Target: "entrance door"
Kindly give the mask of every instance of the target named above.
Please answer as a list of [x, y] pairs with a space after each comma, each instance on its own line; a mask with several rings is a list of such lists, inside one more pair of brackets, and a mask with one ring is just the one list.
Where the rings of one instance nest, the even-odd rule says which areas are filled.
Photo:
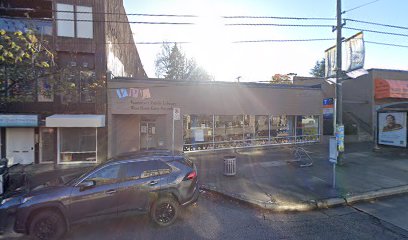
[[40, 163], [52, 162], [56, 162], [57, 155], [56, 150], [56, 129], [52, 128], [40, 128]]
[[34, 156], [35, 158], [34, 149], [34, 128], [6, 128], [6, 156], [9, 160], [9, 165], [18, 164], [16, 163], [25, 164], [29, 164], [34, 162]]
[[154, 122], [143, 122], [141, 123], [140, 134], [140, 145], [142, 150], [145, 150], [157, 148], [157, 147], [156, 126]]

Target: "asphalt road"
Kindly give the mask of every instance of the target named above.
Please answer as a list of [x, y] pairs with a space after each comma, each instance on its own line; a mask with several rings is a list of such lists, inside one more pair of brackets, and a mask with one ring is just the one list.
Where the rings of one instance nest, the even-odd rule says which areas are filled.
[[[342, 207], [320, 211], [315, 211], [299, 213], [274, 213], [251, 208], [241, 204], [208, 193], [204, 193], [197, 204], [185, 209], [176, 223], [170, 227], [164, 228], [154, 227], [147, 216], [132, 217], [106, 220], [100, 222], [88, 223], [72, 228], [71, 232], [66, 235], [66, 239], [95, 239], [99, 240], [112, 239], [198, 239], [329, 239], [408, 239], [408, 232], [398, 227], [379, 219], [353, 207]], [[17, 235], [12, 236], [8, 235], [8, 239], [27, 239]], [[391, 200], [398, 202], [407, 202], [407, 196], [399, 200]]]

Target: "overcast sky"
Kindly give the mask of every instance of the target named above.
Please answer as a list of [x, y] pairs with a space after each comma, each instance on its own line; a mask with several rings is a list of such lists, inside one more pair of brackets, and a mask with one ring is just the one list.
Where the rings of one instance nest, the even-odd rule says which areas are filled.
[[[129, 16], [129, 21], [172, 22], [190, 22], [194, 25], [164, 25], [132, 24], [135, 42], [160, 42], [165, 41], [192, 42], [180, 45], [189, 57], [194, 57], [201, 66], [214, 76], [216, 81], [235, 81], [236, 77], [242, 76], [241, 81], [267, 81], [276, 73], [284, 74], [295, 73], [301, 76], [309, 76], [309, 71], [314, 65], [316, 61], [324, 57], [324, 51], [335, 44], [335, 40], [311, 42], [298, 42], [232, 43], [236, 41], [257, 40], [318, 39], [335, 38], [335, 34], [330, 27], [228, 26], [224, 25], [230, 23], [259, 23], [311, 25], [335, 25], [335, 20], [290, 20], [268, 19], [226, 19], [221, 16], [249, 15], [254, 16], [302, 17], [334, 18], [336, 14], [336, 0], [202, 0], [124, 0], [125, 7], [128, 14], [134, 13], [155, 14], [179, 14], [197, 15], [197, 18], [175, 17], [151, 17]], [[343, 18], [353, 19], [408, 27], [408, 0], [380, 0], [366, 6], [344, 13]], [[408, 48], [385, 46], [366, 42], [366, 61], [365, 68], [384, 68], [408, 70]], [[396, 44], [408, 46], [408, 30], [346, 21], [346, 27], [397, 33], [407, 36], [395, 36], [376, 33], [364, 32], [365, 41]], [[144, 67], [149, 77], [155, 77], [154, 62], [161, 45], [154, 45], [138, 44], [137, 46]], [[375, 0], [342, 0], [343, 10], [348, 10]], [[359, 31], [343, 29], [343, 37], [349, 37]]]

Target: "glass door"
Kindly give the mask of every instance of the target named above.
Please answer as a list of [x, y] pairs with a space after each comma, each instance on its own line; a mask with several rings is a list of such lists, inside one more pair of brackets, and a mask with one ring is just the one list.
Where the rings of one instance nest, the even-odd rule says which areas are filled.
[[57, 138], [56, 133], [56, 129], [52, 128], [40, 128], [40, 161], [41, 163], [50, 162], [56, 162], [57, 155], [56, 150], [56, 140]]
[[146, 150], [153, 149], [157, 148], [157, 143], [156, 128], [156, 124], [153, 122], [142, 122], [140, 126], [140, 142], [141, 150]]

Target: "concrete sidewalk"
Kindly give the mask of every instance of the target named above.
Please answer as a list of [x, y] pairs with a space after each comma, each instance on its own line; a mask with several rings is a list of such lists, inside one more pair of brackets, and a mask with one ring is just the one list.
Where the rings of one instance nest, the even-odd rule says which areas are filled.
[[[244, 149], [233, 152], [189, 153], [190, 158], [197, 164], [200, 181], [204, 189], [215, 192], [264, 208], [280, 211], [294, 210], [298, 211], [329, 207], [337, 205], [348, 204], [359, 201], [408, 192], [408, 151], [404, 149], [383, 149], [378, 152], [373, 152], [371, 143], [357, 143], [349, 145], [344, 157], [344, 164], [336, 167], [336, 188], [332, 189], [332, 164], [328, 162], [328, 146], [320, 144], [303, 146], [310, 154], [313, 160], [313, 165], [309, 167], [301, 167], [295, 162], [291, 146], [259, 149]], [[237, 175], [229, 177], [223, 175], [223, 156], [234, 154], [237, 158]]]

